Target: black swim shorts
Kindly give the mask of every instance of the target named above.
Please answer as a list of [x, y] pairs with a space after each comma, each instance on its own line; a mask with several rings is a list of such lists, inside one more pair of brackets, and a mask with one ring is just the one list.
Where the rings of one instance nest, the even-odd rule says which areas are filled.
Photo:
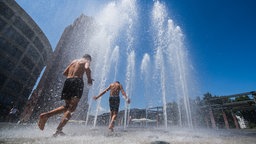
[[69, 100], [73, 97], [76, 97], [80, 99], [82, 95], [84, 86], [84, 83], [82, 78], [69, 78], [65, 80], [64, 86], [62, 92], [61, 99], [68, 100]]
[[111, 96], [110, 95], [109, 100], [110, 111], [114, 111], [118, 112], [119, 108], [120, 100], [119, 96]]

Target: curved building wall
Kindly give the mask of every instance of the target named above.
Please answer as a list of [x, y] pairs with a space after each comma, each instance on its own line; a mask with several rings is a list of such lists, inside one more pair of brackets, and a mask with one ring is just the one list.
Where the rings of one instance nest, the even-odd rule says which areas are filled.
[[10, 109], [15, 106], [20, 110], [22, 110], [42, 70], [47, 63], [51, 57], [53, 52], [50, 44], [48, 40], [42, 31], [26, 12], [13, 0], [2, 0], [0, 3], [0, 70], [0, 116], [1, 114], [0, 121], [5, 120], [8, 114]]

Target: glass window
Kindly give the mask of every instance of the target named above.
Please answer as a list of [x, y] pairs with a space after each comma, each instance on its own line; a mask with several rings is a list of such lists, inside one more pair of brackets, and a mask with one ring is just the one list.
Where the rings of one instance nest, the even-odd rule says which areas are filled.
[[47, 60], [47, 56], [46, 51], [44, 51], [43, 56], [45, 62], [45, 64]]
[[0, 37], [0, 49], [2, 50], [4, 50], [8, 49], [8, 45], [9, 45], [6, 40], [2, 37]]
[[41, 67], [45, 66], [44, 65], [44, 63], [42, 59], [40, 59], [39, 63], [38, 61], [38, 66]]
[[7, 87], [10, 89], [15, 91], [15, 93], [19, 93], [22, 89], [23, 87], [24, 86], [16, 81], [10, 79], [8, 83], [7, 82]]
[[42, 43], [38, 37], [36, 37], [34, 41], [34, 44], [39, 51], [40, 52], [42, 53], [43, 52], [43, 48], [44, 48]]
[[16, 47], [7, 41], [3, 38], [0, 37], [0, 47], [1, 51], [3, 51], [7, 53], [11, 56], [17, 60], [21, 57], [22, 53], [21, 50]]
[[12, 10], [1, 1], [0, 2], [0, 7], [1, 13], [0, 14], [5, 17], [5, 18], [10, 19], [14, 13]]
[[22, 60], [22, 64], [30, 70], [32, 70], [35, 64], [26, 56], [24, 56], [24, 58]]
[[[6, 52], [11, 56], [17, 60], [21, 57], [22, 53], [21, 50], [20, 50], [13, 45], [9, 45], [8, 50]], [[7, 46], [6, 47], [7, 49]]]
[[26, 48], [26, 46], [27, 46], [29, 42], [20, 34], [12, 27], [10, 27], [3, 30], [3, 35], [4, 35], [10, 40], [8, 41], [13, 41], [17, 43], [19, 45], [24, 48]]
[[26, 35], [30, 40], [34, 35], [34, 33], [31, 29], [20, 17], [16, 17], [15, 22], [14, 20], [14, 25], [20, 30], [22, 31], [24, 35]]
[[27, 56], [33, 60], [33, 61], [37, 62], [40, 57], [39, 54], [35, 48], [36, 47], [34, 47], [30, 45], [29, 44], [29, 48], [28, 51]]
[[30, 74], [22, 67], [19, 65], [16, 69], [14, 73], [15, 76], [19, 79], [23, 81], [23, 82], [28, 80], [30, 78]]
[[2, 87], [7, 79], [7, 78], [4, 74], [0, 73], [0, 87]]
[[2, 19], [0, 17], [0, 31], [3, 29], [6, 24], [6, 22]]
[[14, 62], [13, 62], [9, 59], [8, 58], [8, 57], [1, 56], [0, 59], [0, 65], [1, 69], [3, 69], [9, 71], [9, 72], [12, 71], [15, 65]]

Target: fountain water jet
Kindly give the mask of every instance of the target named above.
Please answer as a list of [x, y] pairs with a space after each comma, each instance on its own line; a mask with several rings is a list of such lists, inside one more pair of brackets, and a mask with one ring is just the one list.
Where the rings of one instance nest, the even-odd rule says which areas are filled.
[[[129, 55], [127, 59], [127, 66], [126, 81], [126, 92], [127, 96], [131, 98], [131, 97], [133, 94], [135, 78], [135, 53], [133, 50]], [[125, 120], [124, 124], [124, 128], [126, 127], [127, 115], [127, 111], [129, 110], [129, 106], [128, 108], [126, 104], [125, 109], [126, 107], [125, 112], [124, 120]]]
[[[179, 122], [181, 127], [184, 122], [188, 127], [192, 127], [192, 122], [190, 106], [189, 101], [188, 84], [187, 80], [188, 76], [188, 67], [186, 64], [188, 63], [187, 58], [186, 52], [183, 43], [183, 35], [181, 31], [179, 26], [175, 27], [172, 20], [167, 18], [167, 14], [165, 6], [158, 1], [157, 0], [154, 4], [152, 12], [152, 20], [155, 38], [154, 44], [156, 48], [155, 49], [155, 66], [156, 70], [155, 72], [161, 76], [155, 76], [160, 79], [162, 95], [163, 111], [165, 124], [165, 128], [167, 128], [167, 122], [166, 103], [167, 99], [166, 98], [167, 89], [170, 89], [171, 85], [170, 83], [167, 83], [167, 81], [172, 81], [175, 88], [170, 90], [176, 91], [179, 113]], [[185, 108], [185, 117], [183, 121], [182, 116], [183, 111], [181, 109], [182, 104]], [[171, 74], [166, 75], [170, 69], [172, 77], [167, 76]]]
[[115, 81], [117, 76], [118, 69], [116, 68], [118, 68], [119, 54], [120, 53], [119, 46], [116, 46], [113, 51], [112, 55], [111, 56], [111, 63], [115, 64], [114, 65], [114, 68], [113, 68], [115, 72], [114, 71], [114, 76], [113, 81]]
[[[165, 130], [167, 127], [168, 114], [166, 110], [168, 102], [172, 99], [177, 101], [179, 106], [179, 119], [180, 126], [185, 125], [192, 128], [189, 100], [189, 76], [188, 65], [189, 67], [188, 57], [183, 42], [183, 35], [179, 26], [175, 26], [172, 20], [167, 18], [165, 7], [158, 1], [154, 1], [154, 7], [153, 12], [156, 16], [152, 21], [155, 33], [150, 33], [155, 42], [153, 48], [149, 47], [149, 49], [144, 55], [141, 62], [141, 78], [143, 79], [144, 89], [143, 93], [145, 96], [147, 108], [158, 105], [157, 100], [162, 98], [161, 103], [164, 107], [165, 123]], [[54, 129], [48, 128], [43, 131], [35, 128], [37, 124], [33, 123], [23, 124], [1, 123], [0, 142], [5, 143], [96, 143], [177, 143], [234, 143], [246, 143], [250, 144], [255, 142], [255, 134], [251, 131], [245, 131], [213, 129], [197, 129], [197, 130], [182, 128], [175, 129], [174, 127], [165, 131], [160, 130], [156, 128], [150, 129], [133, 128], [129, 127], [129, 131], [121, 131], [117, 129], [117, 135], [105, 135], [107, 131], [106, 127], [98, 127], [98, 129], [92, 130], [88, 128], [81, 128], [81, 123], [70, 123], [64, 129], [68, 132], [66, 136], [57, 138], [51, 138]], [[132, 9], [128, 10], [125, 4], [135, 1], [123, 0], [119, 3], [110, 3], [100, 14], [97, 18], [100, 25], [98, 30], [89, 41], [91, 47], [88, 51], [93, 57], [92, 67], [93, 71], [94, 85], [91, 87], [89, 96], [96, 95], [110, 81], [124, 77], [127, 92], [130, 97], [135, 93], [138, 80], [137, 79], [136, 62], [141, 59], [137, 57], [140, 49], [135, 49], [135, 42], [141, 39], [134, 39], [133, 29], [136, 24], [133, 17], [136, 13]], [[92, 112], [95, 116], [100, 113], [101, 101], [97, 105], [97, 112]], [[118, 43], [120, 36], [127, 40], [122, 44]], [[88, 114], [89, 115], [94, 103], [90, 100], [90, 106]], [[126, 68], [125, 72], [119, 69], [121, 64]], [[52, 127], [56, 127], [57, 123], [46, 123]], [[122, 35], [123, 29], [126, 29], [126, 35]], [[94, 127], [95, 127], [97, 119], [94, 119]], [[133, 2], [132, 8], [137, 7]], [[152, 48], [154, 53], [149, 53]], [[125, 109], [127, 114], [128, 108]], [[125, 24], [128, 20], [129, 24]], [[124, 126], [126, 129], [126, 121]], [[180, 105], [184, 105], [184, 108]]]
[[[95, 18], [98, 24], [98, 29], [92, 37], [90, 41], [90, 48], [89, 52], [93, 58], [94, 64], [92, 64], [93, 76], [95, 80], [94, 84], [91, 89], [89, 95], [93, 96], [98, 94], [98, 92], [103, 90], [106, 86], [106, 84], [116, 80], [118, 76], [117, 73], [119, 72], [118, 65], [120, 60], [118, 55], [124, 55], [123, 52], [126, 52], [127, 58], [127, 63], [131, 64], [129, 68], [132, 68], [133, 70], [129, 72], [127, 70], [127, 75], [134, 77], [133, 75], [135, 75], [134, 70], [135, 60], [130, 61], [129, 57], [135, 57], [133, 45], [134, 38], [133, 37], [133, 27], [136, 17], [136, 7], [135, 0], [124, 0], [119, 2], [110, 2]], [[96, 116], [94, 120], [94, 127], [96, 126], [97, 116], [100, 112], [99, 113], [99, 108], [101, 108], [101, 99], [98, 99], [96, 107], [96, 111], [92, 114]], [[126, 88], [129, 94], [132, 92], [133, 80], [131, 83], [130, 79], [126, 79], [127, 87], [129, 84], [129, 88]], [[93, 108], [93, 102], [91, 97], [89, 110], [87, 114], [87, 118], [86, 123], [88, 123], [88, 119], [90, 112]], [[123, 44], [120, 48], [116, 43], [121, 43], [120, 37], [124, 37], [125, 41], [121, 42]], [[122, 31], [125, 31], [126, 35], [122, 35]], [[127, 44], [127, 46], [124, 45]]]
[[166, 47], [166, 42], [164, 38], [165, 38], [164, 32], [165, 32], [164, 24], [166, 17], [166, 12], [164, 6], [157, 1], [154, 4], [152, 12], [152, 21], [154, 30], [156, 34], [156, 37], [154, 42], [155, 44], [155, 63], [156, 71], [155, 71], [157, 74], [160, 73], [160, 80], [162, 96], [163, 109], [164, 121], [165, 128], [167, 129], [167, 122], [166, 103], [166, 76], [165, 63], [164, 58], [163, 51]]
[[[173, 70], [173, 77], [175, 82], [175, 86], [176, 92], [178, 96], [178, 103], [179, 103], [178, 107], [181, 114], [181, 106], [184, 106], [186, 115], [185, 121], [187, 121], [188, 128], [189, 127], [193, 127], [192, 124], [192, 119], [189, 101], [188, 80], [189, 75], [188, 71], [189, 71], [187, 63], [188, 65], [186, 50], [183, 44], [183, 35], [179, 26], [175, 27], [172, 20], [168, 20], [168, 26], [167, 30], [168, 44], [167, 52], [170, 56], [168, 58]], [[182, 125], [181, 123], [182, 119], [180, 114], [180, 126]]]
[[[151, 75], [150, 58], [149, 54], [145, 53], [147, 54], [144, 54], [141, 64], [140, 70], [141, 72], [141, 79], [143, 79], [143, 84], [145, 91], [143, 92], [145, 100], [147, 105], [146, 106], [146, 119], [148, 119], [148, 112], [147, 114], [148, 108], [153, 107], [153, 102], [152, 97], [149, 97], [151, 92], [150, 90], [150, 86], [148, 82], [151, 81], [150, 78]], [[148, 123], [147, 122], [146, 120], [146, 127]]]
[[[173, 21], [168, 18], [166, 6], [158, 1], [154, 1], [151, 14], [144, 14], [146, 16], [151, 18], [152, 28], [149, 34], [153, 40], [153, 47], [151, 44], [145, 51], [144, 57], [141, 61], [145, 61], [141, 66], [141, 74], [145, 74], [144, 81], [144, 92], [142, 92], [149, 101], [145, 101], [147, 109], [153, 106], [163, 106], [163, 116], [165, 129], [167, 129], [168, 120], [167, 105], [172, 100], [178, 102], [179, 116], [179, 120], [180, 126], [186, 125], [191, 128], [192, 126], [188, 94], [189, 90], [187, 79], [189, 77], [188, 72], [188, 64], [186, 52], [183, 43], [183, 35], [179, 27], [174, 25]], [[139, 16], [140, 16], [137, 10], [137, 4], [135, 0], [124, 0], [117, 2], [110, 2], [95, 18], [98, 25], [94, 34], [89, 41], [89, 48], [88, 52], [92, 55], [93, 59], [92, 68], [95, 81], [89, 92], [89, 96], [97, 95], [102, 90], [110, 83], [116, 80], [126, 81], [124, 84], [127, 95], [131, 98], [135, 93], [137, 97], [137, 89], [138, 81], [136, 81], [138, 76], [137, 65], [141, 51], [136, 44], [140, 42], [140, 39], [136, 37], [136, 32], [140, 31], [137, 26], [141, 24], [138, 20]], [[96, 115], [93, 124], [95, 128], [97, 120], [97, 115], [108, 111], [109, 108], [101, 104], [101, 99], [98, 100], [96, 106], [91, 96], [89, 103], [89, 110], [88, 110], [86, 123], [88, 123], [88, 119], [89, 115]], [[124, 124], [125, 129], [127, 125], [127, 116], [129, 116], [130, 109], [129, 105], [125, 105]], [[136, 103], [136, 100], [130, 104]], [[149, 60], [151, 56], [153, 60]], [[184, 105], [184, 110], [181, 106]]]

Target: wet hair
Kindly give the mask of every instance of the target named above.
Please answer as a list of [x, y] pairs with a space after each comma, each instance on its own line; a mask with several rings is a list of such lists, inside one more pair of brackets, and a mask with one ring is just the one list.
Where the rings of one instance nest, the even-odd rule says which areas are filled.
[[118, 82], [117, 80], [116, 83], [120, 84], [119, 80]]
[[91, 56], [88, 54], [86, 54], [82, 57], [86, 59], [87, 59], [91, 61]]

